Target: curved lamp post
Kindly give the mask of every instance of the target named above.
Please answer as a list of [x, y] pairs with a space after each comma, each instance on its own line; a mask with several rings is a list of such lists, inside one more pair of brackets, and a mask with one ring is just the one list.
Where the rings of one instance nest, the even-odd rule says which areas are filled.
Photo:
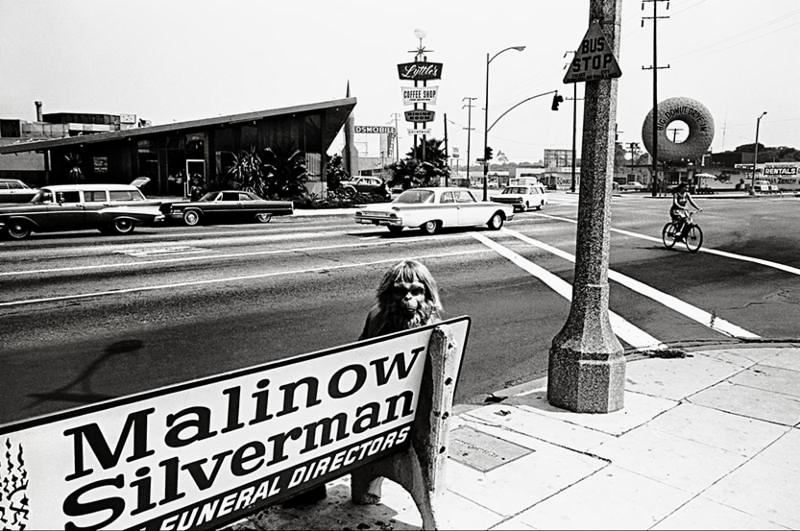
[[484, 146], [483, 179], [483, 201], [488, 200], [488, 161], [486, 157], [488, 142], [488, 109], [489, 87], [489, 65], [496, 57], [509, 50], [523, 51], [527, 47], [523, 46], [514, 46], [503, 49], [492, 56], [487, 52], [486, 59], [486, 76], [485, 99]]
[[758, 150], [758, 141], [759, 133], [760, 121], [767, 112], [768, 111], [763, 111], [757, 119], [754, 149], [754, 156], [752, 178], [751, 180], [750, 195], [754, 195], [755, 193], [754, 184], [755, 186], [756, 169]]

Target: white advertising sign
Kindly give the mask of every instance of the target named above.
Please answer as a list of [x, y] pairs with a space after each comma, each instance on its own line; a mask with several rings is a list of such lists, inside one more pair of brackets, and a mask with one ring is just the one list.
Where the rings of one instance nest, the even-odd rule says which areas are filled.
[[[0, 426], [0, 522], [4, 529], [182, 529], [215, 527], [344, 473], [407, 445], [416, 410], [431, 326], [278, 361], [24, 421]], [[468, 333], [469, 317], [460, 317], [443, 322], [452, 328], [460, 357]]]
[[359, 134], [395, 134], [395, 127], [385, 126], [356, 125], [354, 127], [354, 133]]
[[424, 135], [428, 136], [431, 135], [431, 129], [429, 128], [420, 128], [416, 129], [408, 129], [408, 134], [412, 136], [415, 135]]
[[427, 86], [425, 87], [401, 87], [402, 96], [404, 105], [412, 105], [416, 103], [435, 104], [438, 93], [438, 86]]

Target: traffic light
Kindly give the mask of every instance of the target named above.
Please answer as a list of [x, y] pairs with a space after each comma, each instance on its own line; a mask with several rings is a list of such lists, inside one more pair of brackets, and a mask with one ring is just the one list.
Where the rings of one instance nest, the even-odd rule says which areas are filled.
[[487, 161], [491, 160], [493, 157], [493, 148], [488, 146], [485, 149], [484, 159]]
[[553, 111], [557, 111], [559, 108], [559, 104], [564, 101], [564, 98], [556, 93], [553, 97], [551, 108]]

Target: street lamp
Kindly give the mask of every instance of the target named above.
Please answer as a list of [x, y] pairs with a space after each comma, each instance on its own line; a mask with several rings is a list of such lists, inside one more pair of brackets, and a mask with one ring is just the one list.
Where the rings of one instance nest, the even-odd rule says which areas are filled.
[[764, 110], [758, 118], [757, 117], [754, 151], [754, 156], [752, 176], [750, 191], [750, 195], [755, 195], [755, 185], [756, 169], [758, 150], [758, 142], [760, 122], [764, 115], [768, 112]]
[[489, 66], [492, 61], [501, 54], [509, 50], [523, 51], [527, 47], [523, 46], [513, 46], [504, 49], [490, 57], [490, 55], [487, 51], [486, 60], [486, 76], [485, 99], [485, 112], [484, 135], [484, 150], [483, 173], [483, 201], [488, 201], [488, 160], [487, 156], [488, 138], [488, 109], [489, 87]]

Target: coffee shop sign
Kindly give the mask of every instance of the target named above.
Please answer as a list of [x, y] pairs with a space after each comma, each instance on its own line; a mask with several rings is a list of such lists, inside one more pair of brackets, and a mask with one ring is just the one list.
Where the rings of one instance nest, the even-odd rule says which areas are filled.
[[402, 80], [422, 81], [429, 80], [437, 80], [441, 79], [442, 69], [442, 63], [426, 62], [413, 62], [409, 63], [397, 64], [399, 78]]

